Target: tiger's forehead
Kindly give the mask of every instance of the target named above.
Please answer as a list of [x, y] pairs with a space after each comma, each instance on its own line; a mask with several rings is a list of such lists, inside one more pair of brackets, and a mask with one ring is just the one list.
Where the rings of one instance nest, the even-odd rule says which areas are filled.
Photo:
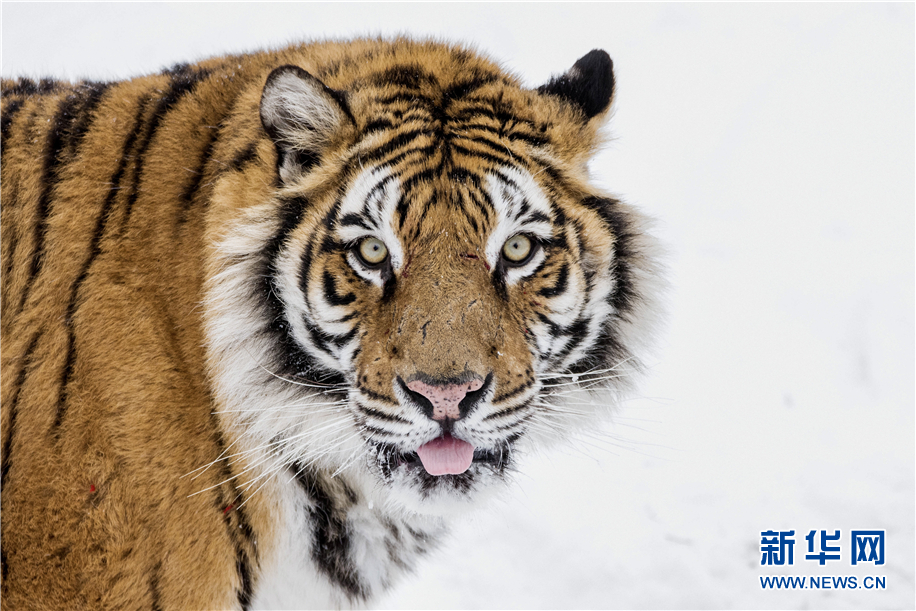
[[402, 244], [434, 241], [441, 242], [459, 242], [463, 247], [486, 254], [488, 259], [496, 259], [502, 243], [514, 234], [524, 232], [549, 240], [553, 235], [554, 210], [546, 196], [530, 173], [517, 167], [497, 166], [489, 168], [483, 176], [451, 172], [428, 176], [422, 181], [405, 180], [386, 165], [360, 171], [351, 183], [339, 205], [337, 227], [338, 238], [345, 242], [352, 242], [369, 235], [383, 239], [392, 250], [392, 263], [396, 269], [403, 260]]

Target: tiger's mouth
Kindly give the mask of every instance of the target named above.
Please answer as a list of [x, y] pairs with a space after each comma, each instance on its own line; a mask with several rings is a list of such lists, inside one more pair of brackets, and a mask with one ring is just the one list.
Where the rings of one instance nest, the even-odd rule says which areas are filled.
[[499, 451], [474, 448], [471, 458], [467, 467], [456, 473], [438, 473], [431, 469], [429, 465], [424, 463], [420, 456], [419, 452], [401, 453], [397, 454], [398, 466], [411, 470], [422, 470], [431, 476], [457, 475], [461, 475], [474, 465], [489, 465], [500, 471], [508, 465], [510, 454], [510, 448], [508, 447]]
[[[500, 443], [497, 448], [474, 448], [465, 459], [468, 464], [462, 468], [448, 469], [438, 468], [449, 461], [445, 460], [437, 461], [422, 457], [423, 446], [417, 451], [405, 451], [393, 444], [375, 443], [377, 463], [384, 479], [390, 481], [399, 475], [403, 474], [417, 478], [427, 487], [459, 483], [464, 480], [471, 480], [476, 472], [485, 469], [497, 474], [502, 474], [512, 463], [514, 444], [517, 438], [513, 438]], [[432, 441], [449, 444], [450, 433], [446, 434]], [[470, 445], [453, 437], [450, 439]]]

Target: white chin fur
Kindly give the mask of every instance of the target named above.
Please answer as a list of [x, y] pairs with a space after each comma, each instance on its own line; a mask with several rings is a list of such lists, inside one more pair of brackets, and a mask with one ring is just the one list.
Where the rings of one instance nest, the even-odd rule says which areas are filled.
[[468, 472], [475, 478], [469, 490], [460, 485], [449, 484], [444, 478], [451, 478], [456, 476], [437, 476], [443, 478], [443, 484], [424, 490], [421, 478], [412, 472], [416, 467], [409, 469], [401, 467], [394, 472], [390, 481], [383, 484], [390, 508], [397, 508], [412, 513], [435, 517], [465, 516], [470, 512], [487, 505], [488, 501], [508, 490], [508, 480], [504, 477], [497, 476], [486, 466], [472, 465]]

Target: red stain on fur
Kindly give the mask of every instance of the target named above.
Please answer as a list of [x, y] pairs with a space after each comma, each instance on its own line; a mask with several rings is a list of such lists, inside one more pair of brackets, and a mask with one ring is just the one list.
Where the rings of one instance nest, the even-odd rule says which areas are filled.
[[413, 249], [409, 253], [408, 251], [407, 259], [402, 269], [401, 274], [402, 278], [407, 278], [409, 275], [409, 268], [411, 264], [413, 256]]
[[223, 514], [224, 515], [226, 515], [229, 511], [233, 509], [234, 505], [235, 504], [230, 504], [224, 509]]
[[[462, 258], [472, 260], [480, 260], [480, 258], [477, 254], [471, 253], [461, 253], [458, 255]], [[490, 266], [484, 259], [482, 262], [487, 271], [490, 271]]]
[[90, 492], [95, 492], [96, 490], [96, 488], [94, 484], [91, 484], [90, 487]]

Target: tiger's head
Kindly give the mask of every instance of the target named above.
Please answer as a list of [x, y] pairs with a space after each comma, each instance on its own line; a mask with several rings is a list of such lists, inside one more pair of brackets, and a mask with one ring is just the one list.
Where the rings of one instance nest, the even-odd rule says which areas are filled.
[[227, 427], [240, 434], [253, 469], [296, 471], [314, 466], [361, 480], [382, 498], [411, 510], [438, 514], [459, 507], [505, 481], [522, 449], [541, 446], [592, 423], [600, 408], [563, 408], [566, 396], [596, 388], [625, 391], [653, 319], [652, 286], [656, 276], [651, 242], [636, 211], [590, 187], [587, 168], [615, 90], [612, 63], [606, 52], [594, 50], [542, 87], [528, 90], [492, 63], [460, 48], [407, 43], [339, 62], [283, 65], [270, 71], [259, 92], [255, 145], [249, 145], [248, 163], [218, 181], [214, 200], [227, 202], [226, 225], [216, 230], [208, 287], [207, 314], [211, 361]]

